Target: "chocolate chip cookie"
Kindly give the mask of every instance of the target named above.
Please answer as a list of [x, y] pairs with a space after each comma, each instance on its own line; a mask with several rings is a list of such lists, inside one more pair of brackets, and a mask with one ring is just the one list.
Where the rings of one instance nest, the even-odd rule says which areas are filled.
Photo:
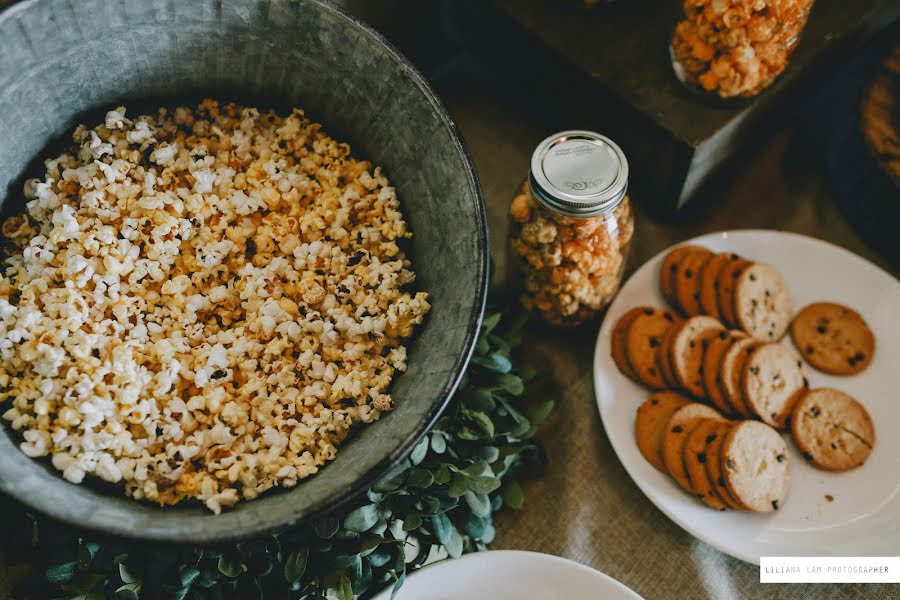
[[684, 325], [672, 339], [670, 353], [674, 373], [680, 388], [697, 398], [705, 398], [702, 373], [704, 351], [710, 339], [723, 329], [721, 323], [713, 317], [702, 315], [692, 317], [685, 321]]
[[670, 391], [661, 391], [652, 395], [638, 408], [635, 421], [635, 435], [638, 447], [643, 456], [655, 467], [662, 472], [667, 472], [662, 458], [661, 448], [666, 425], [672, 414], [681, 407], [691, 403], [690, 399], [676, 392]]
[[686, 254], [678, 264], [678, 269], [675, 275], [675, 294], [678, 308], [684, 316], [700, 315], [699, 294], [700, 275], [705, 265], [714, 255], [708, 249], [700, 249]]
[[725, 265], [732, 261], [741, 258], [737, 255], [732, 253], [720, 253], [715, 255], [704, 265], [700, 276], [699, 301], [701, 313], [709, 315], [722, 321], [718, 306], [718, 296], [717, 279]]
[[755, 263], [742, 271], [735, 284], [734, 297], [734, 307], [736, 320], [739, 327], [753, 337], [765, 341], [776, 341], [782, 338], [791, 321], [792, 309], [792, 302], [787, 283], [779, 272], [771, 266], [759, 263]]
[[663, 389], [667, 387], [657, 366], [656, 357], [662, 338], [666, 331], [678, 321], [677, 316], [670, 310], [644, 307], [634, 319], [627, 330], [625, 348], [627, 360], [638, 379], [653, 389]]
[[755, 348], [746, 360], [742, 369], [741, 390], [743, 394], [743, 399], [750, 410], [764, 422], [778, 429], [784, 429], [795, 403], [807, 385], [800, 358], [793, 350], [779, 343], [768, 343]]
[[703, 366], [702, 375], [703, 385], [707, 399], [725, 415], [733, 414], [734, 410], [727, 400], [722, 388], [721, 369], [722, 360], [729, 347], [740, 339], [747, 338], [746, 334], [737, 330], [728, 331], [720, 330], [709, 342], [703, 356]]
[[691, 484], [692, 492], [702, 500], [707, 505], [717, 510], [726, 510], [727, 506], [720, 496], [714, 491], [713, 482], [709, 479], [706, 469], [706, 463], [708, 459], [707, 449], [716, 439], [724, 435], [734, 424], [726, 421], [705, 421], [689, 435], [684, 447], [684, 463]]
[[727, 349], [720, 362], [719, 376], [720, 386], [727, 404], [731, 407], [730, 413], [748, 418], [754, 417], [752, 413], [744, 399], [741, 387], [741, 377], [743, 366], [749, 355], [761, 342], [748, 336], [735, 342]]
[[721, 468], [721, 451], [726, 434], [731, 427], [735, 426], [735, 422], [729, 422], [729, 427], [706, 447], [707, 459], [705, 465], [707, 476], [714, 492], [726, 505], [729, 508], [737, 510], [748, 510], [731, 493], [728, 489]]
[[791, 327], [791, 336], [795, 345], [806, 360], [814, 367], [824, 372], [835, 375], [847, 375], [859, 373], [865, 369], [871, 361], [875, 350], [875, 337], [865, 320], [856, 311], [836, 303], [822, 302], [808, 305], [795, 317]]
[[790, 486], [791, 468], [787, 447], [781, 435], [771, 427], [761, 422], [748, 420], [740, 423], [732, 428], [725, 437], [721, 452], [721, 468], [727, 488], [737, 501], [750, 510], [760, 512], [770, 512], [779, 509], [784, 503]]
[[794, 440], [806, 459], [820, 468], [832, 471], [844, 471], [862, 465], [870, 454], [875, 442], [875, 432], [872, 420], [865, 408], [857, 401], [846, 393], [833, 389], [822, 388], [808, 391], [797, 403], [793, 412], [791, 429]]
[[718, 274], [716, 281], [718, 291], [717, 298], [718, 308], [721, 321], [730, 328], [739, 328], [735, 313], [734, 294], [736, 283], [742, 272], [754, 264], [750, 261], [739, 257], [728, 262]]
[[661, 265], [659, 277], [661, 293], [670, 305], [677, 306], [677, 302], [675, 290], [675, 278], [679, 270], [678, 264], [681, 259], [688, 254], [698, 250], [705, 250], [705, 248], [695, 245], [685, 245], [672, 249], [664, 258]]
[[662, 448], [662, 454], [663, 462], [670, 476], [684, 489], [690, 493], [692, 490], [683, 459], [684, 446], [690, 433], [705, 420], [723, 421], [724, 419], [716, 410], [706, 405], [698, 403], [692, 403], [683, 406], [676, 410], [669, 419], [663, 435]]
[[616, 365], [623, 374], [635, 381], [640, 381], [628, 361], [625, 350], [627, 332], [631, 324], [639, 314], [649, 307], [641, 307], [633, 308], [625, 313], [619, 320], [612, 331], [611, 338], [611, 355]]
[[673, 389], [677, 389], [679, 385], [673, 370], [671, 358], [671, 344], [674, 337], [684, 325], [683, 320], [670, 328], [663, 337], [656, 359], [657, 366], [668, 388]]

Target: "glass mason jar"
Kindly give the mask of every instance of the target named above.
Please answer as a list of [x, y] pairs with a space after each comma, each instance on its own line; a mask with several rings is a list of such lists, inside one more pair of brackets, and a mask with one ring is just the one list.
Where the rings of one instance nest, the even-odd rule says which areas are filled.
[[628, 163], [620, 148], [607, 137], [588, 131], [565, 131], [549, 137], [539, 144], [533, 154], [529, 176], [510, 204], [510, 285], [520, 294], [521, 304], [554, 326], [576, 326], [597, 316], [609, 303], [619, 288], [634, 227], [627, 191]]
[[685, 18], [677, 23], [670, 48], [673, 69], [678, 79], [690, 90], [723, 98], [730, 98], [754, 96], [773, 83], [787, 67], [789, 58], [797, 45], [813, 4], [813, 0], [683, 0]]

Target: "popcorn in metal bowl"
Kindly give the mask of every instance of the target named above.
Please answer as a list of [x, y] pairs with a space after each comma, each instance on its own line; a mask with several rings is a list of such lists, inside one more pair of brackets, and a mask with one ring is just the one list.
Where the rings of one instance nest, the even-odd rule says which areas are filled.
[[333, 140], [296, 108], [289, 116], [205, 100], [195, 110], [185, 107], [130, 119], [122, 106], [108, 113], [102, 125], [74, 130], [72, 151], [47, 161], [46, 178], [26, 182], [27, 212], [6, 219], [2, 229], [9, 246], [0, 281], [0, 401], [13, 400], [2, 416], [24, 437], [19, 448], [30, 457], [48, 456], [67, 481], [80, 484], [87, 474], [122, 486], [128, 495], [166, 505], [197, 498], [214, 512], [277, 486], [291, 487], [332, 458], [354, 424], [374, 421], [394, 404], [387, 390], [395, 371], [406, 370], [406, 350], [402, 343], [429, 310], [426, 293], [403, 291], [416, 277], [397, 241], [410, 237], [395, 192], [379, 168], [353, 158], [348, 145]]
[[[0, 12], [0, 128], [7, 134], [0, 139], [0, 200], [4, 216], [23, 214], [29, 201], [22, 192], [29, 177], [45, 181], [47, 168], [34, 158], [59, 156], [71, 143], [71, 133], [78, 123], [103, 124], [95, 141], [88, 130], [79, 131], [90, 150], [101, 155], [92, 179], [119, 179], [117, 197], [138, 199], [146, 181], [126, 187], [125, 178], [138, 182], [137, 167], [126, 168], [115, 160], [156, 168], [155, 190], [187, 189], [187, 195], [162, 206], [136, 207], [140, 214], [153, 212], [164, 219], [127, 226], [109, 224], [71, 265], [50, 261], [52, 270], [72, 269], [66, 280], [87, 279], [85, 262], [90, 263], [96, 276], [126, 268], [124, 257], [133, 251], [134, 270], [120, 274], [118, 294], [123, 301], [90, 325], [111, 321], [104, 332], [72, 327], [70, 336], [109, 335], [119, 326], [117, 349], [90, 342], [90, 354], [77, 359], [86, 364], [133, 364], [139, 385], [126, 386], [118, 367], [91, 382], [104, 395], [115, 387], [127, 391], [102, 409], [121, 422], [116, 412], [121, 400], [142, 401], [171, 381], [171, 387], [161, 394], [173, 406], [203, 397], [203, 407], [180, 411], [157, 405], [160, 412], [139, 426], [158, 420], [172, 430], [151, 433], [163, 446], [146, 448], [165, 477], [150, 470], [140, 486], [121, 456], [110, 455], [123, 478], [117, 483], [106, 483], [90, 461], [70, 469], [73, 478], [85, 471], [81, 486], [65, 481], [49, 456], [34, 461], [18, 449], [23, 440], [32, 454], [47, 445], [40, 425], [12, 427], [14, 420], [0, 419], [0, 490], [36, 512], [78, 527], [110, 535], [173, 543], [205, 544], [254, 536], [311, 520], [362, 493], [404, 460], [438, 417], [460, 381], [477, 337], [487, 289], [488, 242], [484, 207], [474, 168], [453, 122], [429, 86], [413, 66], [375, 32], [325, 1], [224, 0], [213, 4], [183, 0], [161, 3], [125, 0], [100, 10], [96, 2], [77, 2], [67, 8], [66, 19], [58, 19], [58, 5], [50, 0], [27, 0]], [[245, 201], [260, 208], [232, 218], [241, 202], [228, 204], [236, 195], [242, 165], [227, 165], [235, 173], [218, 180], [218, 148], [184, 158], [163, 140], [144, 157], [107, 155], [103, 127], [123, 137], [130, 151], [140, 153], [146, 137], [156, 137], [155, 117], [143, 127], [139, 114], [155, 115], [156, 107], [195, 106], [203, 96], [220, 99], [220, 113], [226, 113], [226, 99], [248, 106], [275, 107], [286, 123], [292, 107], [301, 106], [337, 139], [352, 144], [354, 155], [373, 161], [354, 176], [329, 181], [334, 195], [320, 197], [323, 207], [347, 205], [353, 215], [340, 227], [349, 232], [367, 225], [352, 208], [356, 201], [343, 195], [348, 187], [382, 207], [385, 216], [376, 228], [384, 240], [352, 240], [370, 251], [359, 257], [330, 232], [328, 240], [311, 238], [319, 224], [302, 229], [302, 217], [270, 210], [270, 191], [254, 196], [246, 186], [252, 177], [261, 182], [296, 167], [295, 192], [271, 185], [280, 196], [300, 195], [289, 201], [303, 203], [307, 164], [278, 166], [269, 174], [264, 160], [243, 173]], [[270, 391], [295, 387], [302, 395], [308, 387], [322, 409], [328, 406], [334, 428], [306, 436], [300, 416], [261, 413], [291, 400]], [[191, 225], [193, 241], [205, 239], [204, 247], [187, 245], [192, 263], [171, 263], [179, 270], [163, 282], [151, 263], [136, 264], [143, 258], [171, 264], [170, 251], [183, 248], [174, 235], [186, 236], [180, 220], [197, 209], [203, 226]], [[360, 277], [378, 261], [383, 270], [403, 260], [389, 255], [389, 236], [417, 268], [407, 299], [401, 301], [411, 269], [405, 265], [383, 276], [381, 283], [358, 282], [358, 289], [339, 289], [349, 273]], [[380, 316], [384, 316], [385, 339], [379, 342], [359, 333], [347, 319], [366, 329], [366, 315], [354, 311], [366, 305], [362, 289], [395, 306], [396, 323], [386, 310], [368, 311], [373, 335]], [[221, 450], [185, 462], [178, 446], [191, 453], [187, 439], [205, 427], [193, 413], [209, 414], [218, 410], [207, 430]], [[30, 245], [44, 221], [52, 232], [55, 208], [43, 207], [49, 213], [28, 224], [34, 231], [17, 231], [25, 221], [10, 221], [5, 232]], [[73, 203], [71, 214], [60, 206], [57, 217], [65, 236], [87, 234], [89, 228]], [[90, 312], [94, 283], [70, 291], [60, 278], [52, 286], [65, 294], [83, 293], [83, 301], [59, 309]], [[301, 314], [302, 304], [315, 305], [329, 276], [336, 306], [320, 307], [321, 332], [311, 309]], [[157, 281], [157, 297], [149, 303], [129, 281], [134, 272], [147, 269], [140, 281]], [[216, 196], [221, 217], [190, 204], [197, 185], [203, 198]], [[252, 501], [239, 501], [216, 516], [203, 503], [224, 492], [209, 505], [223, 507], [234, 496], [251, 495], [271, 486]], [[322, 365], [276, 370], [275, 363], [307, 361], [306, 350], [320, 354]], [[316, 475], [300, 480], [304, 452], [324, 461]], [[311, 148], [310, 152], [350, 166], [340, 146]], [[214, 130], [195, 131], [185, 124], [185, 143], [193, 149], [196, 139], [221, 137]], [[67, 188], [82, 181], [66, 181], [66, 168], [79, 166], [57, 163], [63, 199], [79, 192]], [[264, 459], [236, 468], [227, 462], [226, 450]], [[279, 356], [267, 352], [274, 337], [300, 346], [298, 357], [285, 347]], [[226, 332], [243, 326], [244, 357], [238, 357]], [[338, 398], [319, 398], [317, 384], [351, 387]], [[86, 198], [93, 211], [111, 210], [112, 194]], [[183, 182], [162, 179], [169, 159], [181, 166]], [[66, 382], [64, 391], [51, 390], [46, 399], [52, 404], [82, 388]], [[275, 425], [262, 424], [264, 419], [298, 421], [294, 436]], [[145, 319], [146, 335], [130, 317], [152, 312], [164, 316], [162, 322]], [[123, 486], [148, 498], [155, 493], [147, 481], [156, 481], [156, 501], [136, 501], [123, 493]], [[260, 432], [268, 426], [277, 431], [265, 439], [243, 428], [243, 417]], [[329, 314], [349, 298], [355, 304], [353, 315]], [[362, 423], [363, 405], [369, 406], [368, 419], [379, 413], [378, 421], [350, 428], [349, 421]], [[0, 414], [17, 407], [18, 393], [0, 403]], [[365, 381], [366, 368], [387, 365], [372, 383]], [[430, 310], [421, 325], [415, 325], [427, 307], [415, 294], [426, 290]], [[197, 322], [183, 324], [180, 337], [168, 329], [181, 319], [192, 319], [192, 310]], [[44, 305], [18, 295], [16, 311], [29, 304], [44, 311]], [[57, 373], [47, 370], [42, 379], [59, 380], [68, 377], [61, 364]], [[305, 269], [300, 269], [294, 252], [307, 243]], [[398, 215], [386, 187], [395, 187], [403, 213]], [[220, 483], [218, 489], [202, 489], [203, 472]], [[80, 424], [56, 428], [76, 440]], [[265, 284], [253, 277], [274, 270], [279, 276]], [[361, 353], [356, 360], [336, 358], [336, 350]], [[169, 350], [155, 347], [160, 339], [184, 345]], [[135, 423], [127, 424], [133, 440], [145, 439]], [[160, 241], [151, 258], [145, 243], [156, 235]], [[106, 122], [107, 112], [121, 106], [130, 109]], [[167, 353], [177, 358], [178, 374], [173, 363], [154, 362]], [[415, 235], [407, 239], [397, 227], [402, 220]], [[300, 227], [298, 247], [290, 248], [291, 232]], [[390, 179], [388, 186], [371, 165], [379, 165]], [[230, 176], [234, 194], [218, 190]], [[301, 449], [303, 442], [318, 439], [325, 445]], [[99, 468], [109, 479], [117, 477], [108, 464]], [[283, 433], [288, 443], [282, 452], [274, 451]], [[67, 352], [74, 339], [51, 345]], [[259, 214], [253, 231], [241, 224]], [[400, 293], [392, 300], [378, 296], [393, 289]], [[257, 124], [261, 131], [270, 129], [261, 114]], [[33, 418], [49, 426], [50, 413]], [[257, 379], [260, 390], [248, 389], [248, 380]], [[236, 439], [217, 437], [226, 427]], [[380, 394], [390, 394], [394, 408], [386, 412], [387, 398]], [[299, 331], [285, 322], [282, 312], [298, 325]], [[294, 400], [292, 408], [316, 410]], [[300, 126], [317, 137], [311, 122]], [[291, 150], [270, 147], [272, 156]], [[350, 376], [363, 362], [359, 380]], [[43, 409], [43, 397], [29, 400]], [[160, 505], [183, 497], [192, 501]], [[292, 282], [289, 266], [301, 276]], [[216, 464], [202, 462], [220, 453]], [[256, 136], [250, 136], [242, 143], [257, 144]], [[298, 480], [292, 488], [275, 484]], [[333, 459], [327, 445], [338, 446]], [[320, 349], [310, 347], [318, 334]], [[382, 390], [373, 398], [368, 394], [373, 388]], [[172, 112], [170, 119], [190, 118]], [[39, 364], [29, 362], [32, 376]], [[170, 217], [179, 221], [178, 227], [170, 226]], [[66, 450], [79, 463], [78, 452]], [[367, 351], [370, 340], [379, 350]], [[74, 219], [79, 232], [68, 229]], [[197, 424], [186, 423], [189, 412]], [[10, 252], [25, 255], [25, 247]], [[122, 430], [110, 435], [128, 437]], [[88, 158], [72, 157], [87, 165]], [[46, 314], [56, 321], [62, 314]], [[341, 410], [348, 416], [334, 420]], [[183, 203], [183, 215], [174, 210]], [[244, 312], [243, 325], [236, 320]]]

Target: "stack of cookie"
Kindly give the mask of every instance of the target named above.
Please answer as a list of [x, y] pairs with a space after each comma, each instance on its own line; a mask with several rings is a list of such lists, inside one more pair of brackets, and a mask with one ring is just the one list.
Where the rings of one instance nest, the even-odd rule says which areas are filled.
[[758, 419], [778, 429], [786, 428], [794, 402], [808, 386], [800, 357], [793, 351], [780, 343], [760, 341], [739, 330], [728, 330], [716, 318], [702, 315], [683, 320], [670, 311], [645, 306], [633, 309], [624, 315], [613, 330], [612, 356], [621, 371], [627, 376], [654, 389], [678, 390], [713, 406], [723, 414], [735, 417]]
[[772, 512], [783, 504], [790, 486], [790, 464], [784, 440], [771, 427], [756, 421], [735, 421], [724, 418], [719, 412], [707, 405], [691, 401], [688, 397], [673, 391], [662, 391], [654, 394], [639, 407], [635, 423], [636, 440], [643, 456], [659, 470], [670, 475], [687, 492], [697, 496], [707, 505], [718, 510], [730, 509], [759, 512]]
[[[714, 253], [704, 247], [689, 245], [674, 249], [664, 257], [660, 274], [661, 292], [675, 310], [639, 306], [622, 315], [612, 332], [612, 357], [623, 374], [658, 391], [639, 408], [636, 424], [637, 441], [646, 459], [710, 505], [718, 509], [775, 510], [783, 502], [791, 477], [783, 440], [776, 430], [790, 430], [805, 459], [822, 469], [843, 470], [862, 465], [874, 445], [874, 428], [865, 407], [845, 393], [831, 389], [811, 390], [800, 354], [780, 342], [789, 328], [795, 345], [811, 365], [830, 374], [855, 374], [864, 370], [874, 355], [874, 337], [860, 314], [835, 303], [810, 304], [792, 320], [792, 302], [787, 283], [775, 268], [729, 253]], [[756, 476], [749, 470], [741, 471], [742, 461], [757, 460]], [[726, 436], [739, 427], [738, 445], [726, 443]], [[726, 452], [743, 452], [740, 462], [730, 454], [721, 467], [720, 461]], [[757, 435], [759, 444], [748, 450], [743, 443]], [[775, 465], [766, 456], [772, 451]]]
[[776, 341], [782, 338], [791, 322], [792, 304], [788, 286], [780, 273], [771, 266], [751, 261], [732, 253], [714, 253], [704, 247], [689, 245], [675, 248], [664, 258], [660, 274], [660, 288], [667, 301], [684, 315], [691, 316], [703, 314], [714, 317], [730, 328], [740, 329], [752, 337], [764, 341]]

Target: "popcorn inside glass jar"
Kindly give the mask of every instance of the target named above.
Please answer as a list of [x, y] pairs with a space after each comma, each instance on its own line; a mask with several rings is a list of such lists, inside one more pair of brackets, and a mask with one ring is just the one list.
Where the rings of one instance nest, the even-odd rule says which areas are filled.
[[688, 87], [725, 98], [755, 95], [770, 85], [787, 68], [789, 56], [795, 48], [807, 20], [814, 0], [683, 0], [685, 18], [676, 25], [671, 47], [673, 67], [678, 78]]
[[575, 326], [593, 318], [607, 306], [619, 288], [634, 227], [629, 200], [625, 193], [627, 186], [627, 162], [621, 150], [609, 139], [591, 132], [569, 131], [552, 136], [540, 144], [533, 155], [531, 174], [511, 203], [510, 214], [512, 222], [510, 244], [513, 288], [518, 292], [522, 305], [552, 325]]

